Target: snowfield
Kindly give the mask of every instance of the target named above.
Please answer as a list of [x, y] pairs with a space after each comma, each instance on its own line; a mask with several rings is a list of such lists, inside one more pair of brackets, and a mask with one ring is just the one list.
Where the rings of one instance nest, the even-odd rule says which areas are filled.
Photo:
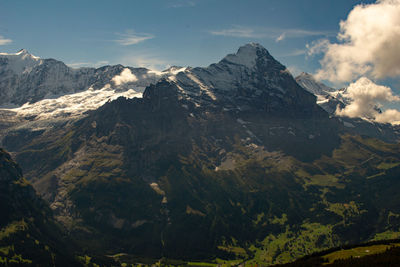
[[29, 117], [35, 120], [42, 120], [55, 119], [67, 116], [71, 118], [82, 116], [86, 112], [89, 110], [94, 110], [105, 104], [108, 101], [114, 100], [120, 97], [131, 98], [137, 97], [141, 99], [143, 88], [130, 89], [126, 91], [119, 92], [112, 88], [109, 85], [99, 90], [94, 90], [92, 87], [85, 91], [73, 94], [64, 95], [57, 98], [49, 99], [44, 99], [35, 103], [26, 103], [20, 107], [9, 109], [2, 109], [15, 112], [18, 116], [28, 118]]

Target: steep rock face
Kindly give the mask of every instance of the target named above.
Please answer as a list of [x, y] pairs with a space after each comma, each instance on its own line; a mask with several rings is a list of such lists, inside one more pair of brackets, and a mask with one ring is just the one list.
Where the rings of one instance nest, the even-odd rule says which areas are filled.
[[19, 166], [14, 163], [9, 154], [2, 149], [0, 149], [0, 180], [2, 193], [0, 202], [2, 214], [0, 222], [0, 225], [4, 227], [6, 223], [18, 218], [28, 217], [36, 215], [37, 210], [32, 209], [32, 206], [36, 206], [45, 209], [46, 206], [42, 203], [36, 195], [34, 190], [22, 177], [22, 172]]
[[337, 90], [335, 89], [330, 87], [316, 80], [312, 75], [308, 73], [302, 72], [300, 75], [295, 78], [296, 82], [301, 86], [307, 90], [315, 95], [326, 95], [330, 93], [330, 92], [334, 92]]
[[236, 54], [231, 54], [222, 59], [218, 64], [213, 64], [206, 68], [196, 68], [187, 70], [176, 75], [176, 77], [170, 77], [170, 80], [176, 82], [179, 87], [185, 89], [180, 91], [195, 102], [213, 103], [231, 110], [243, 110], [251, 108], [255, 108], [278, 114], [289, 114], [297, 116], [301, 114], [308, 116], [312, 113], [320, 113], [314, 105], [315, 101], [315, 97], [311, 94], [303, 90], [295, 81], [287, 69], [272, 57], [265, 48], [258, 44], [251, 43], [244, 46], [240, 47]]
[[0, 148], [0, 210], [1, 214], [0, 221], [0, 245], [1, 249], [0, 253], [1, 261], [6, 266], [30, 266], [54, 264], [61, 266], [80, 265], [74, 259], [70, 249], [70, 245], [66, 245], [61, 227], [55, 223], [48, 205], [41, 199], [37, 196], [35, 191], [31, 185], [22, 177], [21, 169], [11, 158], [9, 154]]

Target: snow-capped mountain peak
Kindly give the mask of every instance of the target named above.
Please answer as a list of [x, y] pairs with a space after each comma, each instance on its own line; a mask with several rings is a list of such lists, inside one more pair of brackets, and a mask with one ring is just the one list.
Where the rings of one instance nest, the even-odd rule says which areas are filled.
[[332, 88], [316, 80], [314, 76], [308, 73], [303, 72], [298, 76], [296, 77], [296, 81], [304, 88], [310, 92], [316, 95], [329, 95], [329, 93], [334, 92], [337, 90]]
[[31, 54], [25, 49], [22, 49], [16, 53], [0, 53], [0, 71], [10, 71], [14, 74], [20, 75], [25, 72], [29, 72], [33, 68], [43, 63], [43, 61], [38, 57]]
[[222, 60], [231, 63], [245, 66], [249, 68], [251, 68], [255, 67], [257, 58], [261, 55], [269, 55], [268, 51], [262, 46], [260, 44], [254, 43], [250, 43], [243, 46], [241, 46], [235, 54], [229, 54]]
[[24, 59], [26, 58], [30, 58], [35, 60], [39, 60], [40, 58], [29, 53], [28, 50], [24, 49], [22, 49], [15, 53], [0, 53], [0, 56], [3, 57], [11, 57]]
[[20, 50], [15, 54], [18, 55], [29, 54], [29, 53], [26, 49], [22, 49]]
[[307, 110], [305, 103], [315, 103], [314, 97], [299, 86], [284, 66], [272, 57], [266, 49], [260, 45], [255, 43], [249, 43], [239, 48], [236, 53], [230, 54], [225, 57], [220, 61], [207, 67], [188, 68], [174, 75], [169, 76], [168, 80], [175, 84], [179, 90], [178, 95], [182, 98], [193, 102], [198, 106], [216, 105], [222, 106], [227, 110], [243, 110], [251, 108], [260, 109], [265, 109], [267, 106], [268, 111], [280, 112], [285, 105], [292, 106], [291, 109]]
[[337, 107], [343, 108], [348, 102], [348, 99], [343, 97], [343, 89], [337, 90], [326, 85], [321, 82], [317, 81], [313, 75], [308, 73], [303, 72], [295, 78], [296, 82], [305, 89], [317, 97], [317, 104], [321, 106], [324, 110], [331, 114], [335, 114]]

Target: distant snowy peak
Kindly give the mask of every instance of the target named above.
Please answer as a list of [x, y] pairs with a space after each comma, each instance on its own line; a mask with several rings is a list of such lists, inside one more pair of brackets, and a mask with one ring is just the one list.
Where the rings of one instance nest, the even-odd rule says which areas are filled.
[[314, 76], [308, 73], [302, 72], [300, 75], [295, 78], [298, 84], [300, 85], [308, 91], [316, 95], [327, 95], [332, 92], [336, 91], [336, 89], [331, 88], [320, 82], [316, 80]]
[[161, 72], [163, 74], [171, 74], [175, 75], [186, 70], [187, 69], [189, 68], [187, 67], [176, 66], [172, 66], [167, 69]]
[[337, 90], [326, 85], [321, 82], [317, 81], [314, 76], [308, 73], [303, 72], [295, 78], [296, 82], [305, 89], [311, 93], [313, 93], [317, 98], [317, 104], [319, 105], [326, 111], [330, 114], [334, 115], [338, 107], [342, 108], [348, 104], [348, 99], [343, 97], [343, 93], [346, 89], [341, 89]]
[[22, 49], [15, 54], [18, 55], [26, 57], [30, 57], [35, 59], [39, 59], [40, 58], [31, 54], [25, 49]]
[[273, 59], [265, 48], [259, 44], [255, 43], [250, 43], [243, 46], [241, 46], [235, 54], [230, 54], [225, 57], [224, 58], [221, 62], [227, 62], [239, 65], [242, 65], [248, 68], [254, 68], [257, 64], [257, 60], [262, 57], [265, 59]]
[[43, 60], [31, 54], [25, 49], [22, 49], [16, 53], [0, 53], [0, 72], [5, 72], [10, 71], [15, 74], [19, 75], [23, 73], [31, 71], [35, 67], [42, 64]]
[[234, 64], [243, 65], [249, 68], [253, 68], [256, 64], [257, 54], [257, 50], [261, 49], [260, 47], [252, 44], [247, 44], [247, 45], [240, 47], [236, 54], [230, 54], [226, 56], [223, 60], [227, 61]]
[[0, 56], [15, 56], [26, 57], [30, 57], [35, 59], [39, 59], [39, 57], [37, 57], [31, 54], [25, 49], [22, 49], [17, 52], [15, 53], [0, 53]]

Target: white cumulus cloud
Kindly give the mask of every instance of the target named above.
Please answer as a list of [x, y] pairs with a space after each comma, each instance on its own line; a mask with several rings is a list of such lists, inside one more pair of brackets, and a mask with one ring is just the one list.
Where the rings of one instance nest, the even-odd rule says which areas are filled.
[[350, 104], [342, 109], [338, 108], [335, 113], [340, 116], [355, 117], [362, 117], [374, 120], [378, 122], [385, 123], [400, 124], [400, 112], [394, 109], [385, 110], [381, 114], [377, 109], [377, 107], [381, 107], [390, 102], [396, 102], [400, 101], [400, 97], [393, 94], [391, 89], [387, 86], [377, 85], [366, 77], [362, 77], [355, 82], [350, 84], [343, 96], [350, 99]]
[[119, 39], [115, 40], [118, 44], [125, 46], [134, 45], [147, 40], [155, 38], [155, 36], [151, 34], [145, 33], [136, 33], [136, 32], [132, 30], [129, 30], [124, 33], [118, 33]]
[[133, 82], [137, 81], [138, 80], [136, 76], [133, 74], [129, 68], [125, 68], [120, 74], [112, 78], [112, 80], [116, 86], [118, 86], [124, 83]]
[[400, 113], [398, 110], [394, 109], [388, 109], [381, 113], [376, 115], [376, 116], [375, 120], [378, 122], [385, 123], [389, 123], [397, 125], [400, 125]]
[[355, 6], [349, 14], [346, 20], [340, 22], [340, 32], [337, 36], [338, 42], [332, 43], [325, 40], [315, 43], [309, 46], [309, 53], [323, 52], [325, 53], [321, 63], [322, 68], [317, 73], [317, 78], [324, 79], [339, 83], [353, 81], [362, 76], [370, 76], [377, 79], [400, 76], [400, 55], [399, 51], [400, 37], [400, 0], [379, 0], [375, 3], [371, 4], [362, 4]]
[[7, 45], [13, 42], [12, 41], [11, 39], [7, 39], [4, 37], [0, 35], [0, 45]]

